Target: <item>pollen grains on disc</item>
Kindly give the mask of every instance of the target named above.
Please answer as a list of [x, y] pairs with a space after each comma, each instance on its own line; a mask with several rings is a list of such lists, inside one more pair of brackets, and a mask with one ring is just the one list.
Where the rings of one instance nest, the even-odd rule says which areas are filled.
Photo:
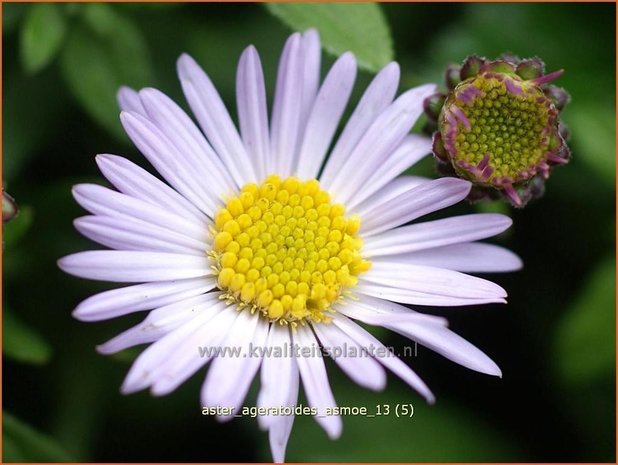
[[343, 296], [345, 290], [353, 288], [357, 284], [359, 274], [369, 269], [370, 262], [361, 258], [362, 239], [358, 236], [360, 221], [358, 216], [346, 217], [344, 205], [331, 203], [329, 194], [321, 189], [318, 181], [314, 179], [304, 182], [294, 177], [283, 179], [273, 174], [260, 184], [246, 184], [237, 196], [229, 198], [225, 207], [215, 214], [213, 246], [208, 256], [213, 260], [219, 288], [224, 292], [223, 298], [243, 309], [260, 312], [271, 321], [283, 323], [329, 322], [333, 304]]

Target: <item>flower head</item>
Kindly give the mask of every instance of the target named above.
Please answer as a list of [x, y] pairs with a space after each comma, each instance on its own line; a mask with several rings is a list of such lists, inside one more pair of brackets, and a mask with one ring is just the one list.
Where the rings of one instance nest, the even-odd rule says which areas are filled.
[[565, 132], [559, 120], [559, 113], [568, 100], [568, 95], [563, 89], [546, 84], [561, 76], [562, 70], [544, 75], [544, 63], [537, 58], [522, 60], [512, 56], [503, 56], [501, 60], [490, 61], [474, 56], [467, 58], [462, 67], [450, 66], [446, 73], [446, 82], [450, 89], [448, 94], [434, 94], [425, 103], [426, 112], [437, 124], [433, 147], [443, 173], [449, 175], [453, 174], [473, 182], [476, 188], [471, 197], [478, 198], [484, 194], [501, 193], [515, 206], [522, 207], [529, 199], [539, 196], [552, 166], [568, 163], [570, 154], [564, 139]]
[[[163, 178], [164, 182], [126, 159], [115, 155], [97, 155], [97, 165], [116, 189], [95, 185], [75, 185], [74, 198], [92, 214], [75, 220], [76, 227], [83, 235], [114, 250], [87, 251], [62, 258], [58, 265], [68, 273], [86, 278], [135, 284], [97, 294], [80, 303], [73, 314], [82, 321], [97, 321], [148, 310], [145, 320], [97, 348], [106, 355], [140, 344], [151, 343], [136, 360], [121, 388], [125, 394], [148, 388], [155, 395], [168, 394], [210, 361], [201, 396], [201, 406], [240, 409], [255, 376], [260, 370], [259, 425], [268, 431], [274, 459], [282, 462], [294, 415], [276, 413], [280, 408], [296, 406], [300, 381], [317, 420], [333, 439], [342, 433], [341, 417], [323, 415], [324, 408], [336, 406], [322, 358], [315, 349], [355, 348], [355, 353], [339, 353], [334, 362], [358, 384], [377, 391], [386, 385], [386, 366], [432, 403], [433, 395], [422, 381], [400, 358], [375, 356], [370, 350], [385, 346], [353, 320], [394, 330], [473, 370], [500, 376], [500, 369], [485, 354], [448, 329], [444, 319], [419, 313], [400, 304], [458, 306], [505, 301], [506, 291], [490, 282], [461, 272], [513, 271], [521, 265], [516, 255], [497, 246], [473, 242], [502, 232], [512, 223], [504, 216], [491, 214], [471, 215], [406, 225], [417, 218], [459, 202], [469, 194], [470, 182], [452, 178], [433, 180], [399, 174], [431, 151], [431, 140], [408, 133], [422, 112], [423, 100], [436, 90], [431, 84], [409, 90], [395, 99], [400, 69], [393, 62], [380, 71], [368, 87], [334, 145], [329, 149], [355, 81], [356, 61], [350, 52], [341, 56], [319, 84], [320, 44], [315, 30], [290, 36], [281, 56], [272, 113], [268, 120], [263, 75], [258, 54], [251, 46], [241, 55], [237, 77], [239, 133], [208, 76], [189, 55], [180, 56], [178, 70], [184, 93], [201, 129], [170, 99], [156, 89], [120, 90], [121, 120], [130, 138]], [[234, 410], [220, 411], [220, 420], [232, 419]], [[239, 350], [234, 357], [225, 348]]]

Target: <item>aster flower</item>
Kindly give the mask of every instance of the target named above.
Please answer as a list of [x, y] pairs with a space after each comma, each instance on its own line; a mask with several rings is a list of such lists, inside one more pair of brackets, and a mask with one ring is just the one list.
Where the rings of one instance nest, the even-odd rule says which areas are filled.
[[[447, 328], [445, 319], [416, 312], [400, 304], [454, 306], [505, 302], [506, 292], [495, 283], [463, 273], [517, 270], [521, 263], [514, 254], [497, 246], [474, 242], [502, 232], [512, 223], [505, 215], [477, 214], [406, 225], [419, 217], [457, 203], [469, 195], [470, 182], [452, 178], [433, 180], [399, 174], [431, 151], [431, 140], [408, 133], [423, 110], [423, 100], [436, 90], [434, 85], [419, 86], [395, 97], [399, 81], [399, 66], [391, 62], [374, 77], [330, 151], [329, 149], [355, 82], [356, 64], [352, 53], [342, 54], [319, 85], [320, 45], [316, 30], [289, 37], [281, 55], [271, 117], [269, 122], [262, 69], [256, 49], [248, 47], [240, 58], [237, 76], [238, 131], [208, 76], [189, 55], [178, 59], [178, 72], [185, 96], [200, 128], [170, 99], [155, 89], [120, 89], [121, 121], [128, 135], [165, 181], [159, 179], [126, 159], [115, 155], [97, 155], [98, 166], [115, 189], [90, 184], [76, 185], [73, 192], [77, 202], [92, 214], [75, 220], [75, 227], [87, 237], [111, 249], [82, 252], [62, 258], [58, 265], [66, 272], [83, 278], [135, 284], [97, 294], [79, 304], [73, 315], [83, 321], [98, 321], [149, 310], [143, 322], [97, 348], [106, 355], [140, 344], [151, 343], [135, 361], [122, 386], [123, 394], [149, 388], [154, 395], [167, 395], [210, 362], [201, 393], [202, 407], [232, 407], [238, 412], [259, 370], [261, 383], [257, 403], [265, 412], [257, 421], [268, 432], [274, 461], [282, 461], [295, 416], [275, 413], [279, 408], [296, 406], [301, 380], [309, 406], [317, 409], [316, 420], [332, 439], [342, 434], [342, 418], [323, 415], [325, 408], [336, 406], [323, 359], [313, 349], [353, 348], [371, 354], [384, 346], [357, 322], [381, 326], [406, 336], [471, 369], [499, 377], [500, 369], [484, 353]], [[385, 388], [387, 367], [432, 403], [435, 397], [412, 369], [397, 357], [355, 356], [347, 351], [333, 359], [359, 385], [376, 390]], [[236, 357], [198, 349], [240, 347], [243, 355]], [[233, 417], [233, 412], [219, 411], [222, 422]], [[263, 356], [246, 356], [256, 346]]]
[[560, 77], [563, 69], [545, 74], [545, 64], [537, 57], [523, 60], [511, 54], [506, 54], [494, 61], [474, 56], [468, 57], [461, 66], [451, 64], [444, 75], [449, 93], [436, 93], [425, 100], [425, 110], [429, 118], [426, 130], [435, 132], [433, 138], [433, 151], [438, 163], [438, 171], [444, 176], [458, 176], [471, 181], [474, 185], [468, 200], [503, 197], [516, 207], [523, 207], [529, 200], [543, 196], [545, 183], [553, 166], [567, 164], [571, 155], [566, 143], [568, 132], [558, 116], [570, 99], [566, 90], [549, 83]]

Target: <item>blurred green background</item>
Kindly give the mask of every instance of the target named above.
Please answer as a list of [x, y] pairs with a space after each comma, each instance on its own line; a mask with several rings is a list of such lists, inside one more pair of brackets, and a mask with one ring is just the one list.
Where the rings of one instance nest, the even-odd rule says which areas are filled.
[[[427, 310], [448, 317], [452, 328], [490, 354], [503, 369], [503, 380], [468, 371], [423, 348], [411, 362], [439, 399], [432, 408], [393, 375], [385, 392], [376, 394], [357, 387], [329, 362], [328, 369], [338, 401], [344, 406], [412, 402], [417, 410], [412, 419], [345, 417], [343, 438], [332, 443], [310, 417], [297, 418], [286, 457], [291, 461], [615, 461], [615, 4], [438, 4], [274, 4], [3, 4], [3, 180], [21, 207], [21, 216], [4, 227], [3, 282], [3, 339], [4, 461], [270, 461], [266, 437], [249, 418], [222, 425], [200, 415], [198, 395], [203, 372], [167, 398], [152, 398], [147, 392], [125, 397], [118, 390], [136, 351], [105, 358], [95, 353], [94, 346], [143, 318], [139, 315], [96, 324], [77, 323], [69, 313], [81, 299], [110, 286], [69, 277], [56, 268], [57, 257], [94, 246], [74, 232], [71, 219], [84, 214], [69, 195], [72, 183], [103, 180], [94, 166], [95, 153], [119, 153], [146, 165], [120, 128], [114, 94], [120, 84], [158, 87], [184, 105], [174, 63], [181, 52], [190, 52], [205, 68], [232, 109], [236, 62], [242, 49], [251, 42], [257, 46], [265, 68], [268, 90], [272, 93], [278, 55], [290, 29], [318, 26], [326, 49], [336, 53], [352, 48], [363, 65], [354, 100], [377, 68], [394, 58], [402, 65], [402, 89], [426, 81], [442, 82], [442, 68], [473, 53], [492, 58], [507, 50], [523, 57], [538, 55], [546, 61], [549, 70], [566, 69], [559, 81], [573, 96], [563, 115], [571, 130], [572, 163], [553, 172], [545, 197], [521, 211], [509, 211], [503, 204], [454, 207], [449, 213], [501, 210], [513, 216], [515, 225], [496, 241], [518, 252], [526, 263], [523, 272], [489, 276], [510, 291], [509, 305]], [[384, 332], [386, 345], [401, 346], [404, 339]], [[432, 176], [429, 159], [415, 170]], [[334, 59], [326, 54], [323, 69]], [[255, 402], [255, 385], [248, 402]]]

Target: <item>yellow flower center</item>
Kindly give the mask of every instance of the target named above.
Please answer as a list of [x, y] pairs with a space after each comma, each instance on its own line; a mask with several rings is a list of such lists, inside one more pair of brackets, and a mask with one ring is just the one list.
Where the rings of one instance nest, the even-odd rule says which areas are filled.
[[209, 257], [213, 260], [219, 288], [224, 291], [223, 298], [238, 305], [239, 309], [249, 308], [251, 312], [260, 311], [268, 320], [283, 323], [330, 322], [328, 313], [333, 311], [332, 304], [341, 299], [345, 291], [356, 285], [359, 274], [369, 269], [371, 263], [361, 258], [362, 239], [358, 236], [360, 221], [358, 216], [346, 217], [344, 205], [331, 203], [329, 194], [321, 189], [318, 181], [313, 179], [303, 183], [293, 176], [283, 180], [273, 174], [259, 185], [250, 182], [242, 188], [240, 194], [229, 199], [225, 207], [220, 209], [215, 216], [213, 245]]

